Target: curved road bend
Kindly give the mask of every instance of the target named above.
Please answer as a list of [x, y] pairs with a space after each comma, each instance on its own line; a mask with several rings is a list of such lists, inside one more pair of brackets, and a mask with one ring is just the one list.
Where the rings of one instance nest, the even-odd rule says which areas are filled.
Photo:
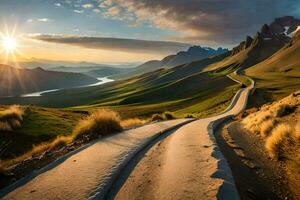
[[[158, 188], [154, 194], [157, 199], [180, 199], [188, 194], [193, 198], [198, 199], [206, 199], [215, 198], [218, 192], [223, 195], [229, 191], [229, 195], [237, 197], [237, 193], [233, 184], [230, 171], [226, 163], [223, 162], [222, 155], [213, 141], [212, 133], [208, 133], [208, 126], [215, 120], [239, 113], [245, 107], [249, 93], [251, 88], [249, 87], [238, 92], [228, 110], [224, 113], [215, 117], [199, 120], [192, 122], [186, 119], [181, 119], [151, 124], [119, 134], [99, 140], [77, 152], [62, 158], [40, 170], [35, 172], [12, 185], [0, 191], [0, 198], [7, 199], [84, 199], [102, 199], [124, 167], [139, 152], [148, 144], [162, 134], [162, 133], [181, 126], [187, 124], [171, 135], [166, 154], [159, 178], [152, 181]], [[136, 187], [129, 188], [136, 194], [127, 198], [122, 189], [126, 186], [127, 181], [124, 186], [119, 192], [117, 198], [121, 199], [133, 199], [138, 196]], [[143, 200], [149, 198], [150, 194], [145, 191]], [[224, 194], [222, 188], [226, 189]]]
[[217, 116], [198, 120], [188, 124], [178, 129], [168, 137], [152, 147], [132, 169], [127, 169], [128, 173], [122, 181], [122, 177], [118, 180], [107, 196], [108, 199], [128, 200], [137, 199], [147, 199], [151, 200], [158, 199], [195, 199], [199, 200], [204, 199], [229, 199], [231, 200], [239, 198], [229, 166], [219, 150], [214, 140], [213, 129], [223, 119], [240, 113], [246, 106], [249, 93], [254, 86], [254, 81], [251, 79], [252, 85], [239, 91], [233, 99], [231, 104], [225, 112]]
[[70, 199], [74, 200], [89, 199], [102, 199], [120, 171], [129, 161], [133, 157], [142, 149], [153, 140], [163, 133], [174, 130], [180, 126], [192, 121], [188, 119], [178, 119], [169, 121], [150, 124], [142, 127], [130, 130], [108, 137], [101, 139], [73, 154], [74, 155], [68, 155], [47, 166], [39, 171], [35, 172], [12, 185], [0, 191], [0, 198], [6, 199], [25, 200], [45, 200]]

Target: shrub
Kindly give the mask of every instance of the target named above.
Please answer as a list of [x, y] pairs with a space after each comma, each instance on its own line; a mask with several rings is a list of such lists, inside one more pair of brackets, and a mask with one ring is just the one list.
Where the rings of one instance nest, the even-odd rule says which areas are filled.
[[163, 121], [164, 119], [162, 115], [158, 114], [153, 114], [151, 118], [151, 121]]
[[195, 117], [191, 114], [188, 114], [184, 117], [187, 118], [193, 118]]
[[80, 121], [76, 127], [75, 127], [73, 132], [72, 134], [74, 138], [74, 139], [83, 138], [94, 139], [100, 137], [98, 136], [103, 136], [121, 131], [122, 127], [120, 123], [120, 117], [118, 113], [110, 110], [105, 109], [101, 109], [93, 113], [85, 119]]
[[164, 112], [163, 114], [163, 118], [167, 120], [169, 120], [176, 119], [176, 118], [173, 113], [169, 112]]
[[12, 130], [20, 127], [23, 120], [24, 112], [25, 114], [24, 108], [20, 107], [22, 106], [12, 105], [14, 106], [10, 106], [8, 109], [1, 111], [0, 112], [0, 131], [12, 131]]
[[293, 129], [289, 124], [285, 124], [284, 123], [280, 124], [273, 130], [271, 135], [267, 138], [265, 146], [268, 153], [271, 158], [275, 158], [279, 159], [283, 157], [284, 151], [284, 146], [291, 142], [293, 133]]
[[8, 122], [1, 122], [0, 120], [0, 131], [12, 131], [12, 128]]

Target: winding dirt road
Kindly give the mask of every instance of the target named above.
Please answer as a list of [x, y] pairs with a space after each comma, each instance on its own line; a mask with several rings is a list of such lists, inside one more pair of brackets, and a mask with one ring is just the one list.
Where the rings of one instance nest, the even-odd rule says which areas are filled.
[[249, 93], [254, 86], [254, 83], [251, 79], [252, 85], [239, 91], [228, 108], [224, 113], [214, 117], [197, 120], [178, 129], [174, 133], [152, 147], [143, 157], [138, 163], [132, 164], [124, 175], [119, 178], [115, 185], [107, 196], [108, 199], [117, 199], [121, 200], [136, 199], [147, 199], [151, 200], [156, 199], [229, 199], [240, 199], [236, 189], [230, 169], [227, 163], [215, 142], [213, 131], [214, 127], [228, 117], [239, 114], [246, 106]]
[[161, 134], [168, 132], [191, 121], [190, 119], [178, 119], [169, 121], [151, 124], [138, 128], [126, 131], [109, 137], [103, 138], [73, 153], [73, 155], [67, 155], [42, 169], [33, 173], [1, 191], [0, 192], [0, 198], [6, 199], [27, 200], [44, 200], [70, 199], [74, 200], [87, 199], [102, 199], [104, 195], [111, 186], [112, 182], [127, 163], [133, 157], [150, 142]]
[[[231, 104], [225, 112], [217, 116], [193, 121], [185, 119], [174, 120], [152, 124], [99, 140], [79, 150], [72, 155], [68, 155], [6, 188], [0, 192], [0, 198], [7, 199], [102, 199], [106, 198], [129, 199], [233, 199], [239, 198], [229, 167], [216, 144], [213, 134], [214, 127], [220, 122], [226, 118], [239, 113], [245, 108], [249, 94], [254, 85], [253, 81], [251, 86], [240, 90], [233, 99]], [[160, 139], [163, 135], [168, 136], [152, 147], [145, 156], [141, 158], [136, 167], [131, 164], [146, 146]], [[124, 172], [129, 169], [130, 177], [124, 180]]]

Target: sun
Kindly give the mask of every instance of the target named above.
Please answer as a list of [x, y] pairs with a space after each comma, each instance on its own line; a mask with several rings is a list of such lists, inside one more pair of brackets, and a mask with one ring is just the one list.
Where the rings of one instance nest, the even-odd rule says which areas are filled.
[[8, 36], [4, 37], [2, 39], [2, 45], [5, 51], [10, 52], [12, 52], [16, 50], [17, 46], [17, 42], [16, 38]]

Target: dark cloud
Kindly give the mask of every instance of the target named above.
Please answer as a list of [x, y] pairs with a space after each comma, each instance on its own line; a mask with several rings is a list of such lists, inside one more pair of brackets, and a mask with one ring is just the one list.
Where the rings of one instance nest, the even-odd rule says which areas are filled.
[[127, 0], [105, 0], [111, 2], [107, 7], [107, 11], [115, 7], [123, 11], [118, 14], [124, 15], [124, 12], [134, 14], [138, 20], [147, 21], [158, 27], [162, 28], [171, 29], [181, 34], [175, 38], [187, 41], [196, 41], [208, 44], [233, 44], [238, 42], [248, 34], [253, 34], [265, 23], [270, 23], [274, 18], [289, 15], [300, 16], [299, 11], [300, 5], [299, 0], [211, 0]]
[[113, 38], [91, 37], [64, 36], [62, 35], [31, 35], [30, 38], [46, 42], [66, 44], [88, 48], [110, 50], [126, 52], [143, 53], [160, 54], [162, 53], [167, 54], [174, 53], [183, 50], [185, 50], [192, 45], [189, 44], [173, 42], [163, 41], [157, 41], [139, 40], [133, 39]]

